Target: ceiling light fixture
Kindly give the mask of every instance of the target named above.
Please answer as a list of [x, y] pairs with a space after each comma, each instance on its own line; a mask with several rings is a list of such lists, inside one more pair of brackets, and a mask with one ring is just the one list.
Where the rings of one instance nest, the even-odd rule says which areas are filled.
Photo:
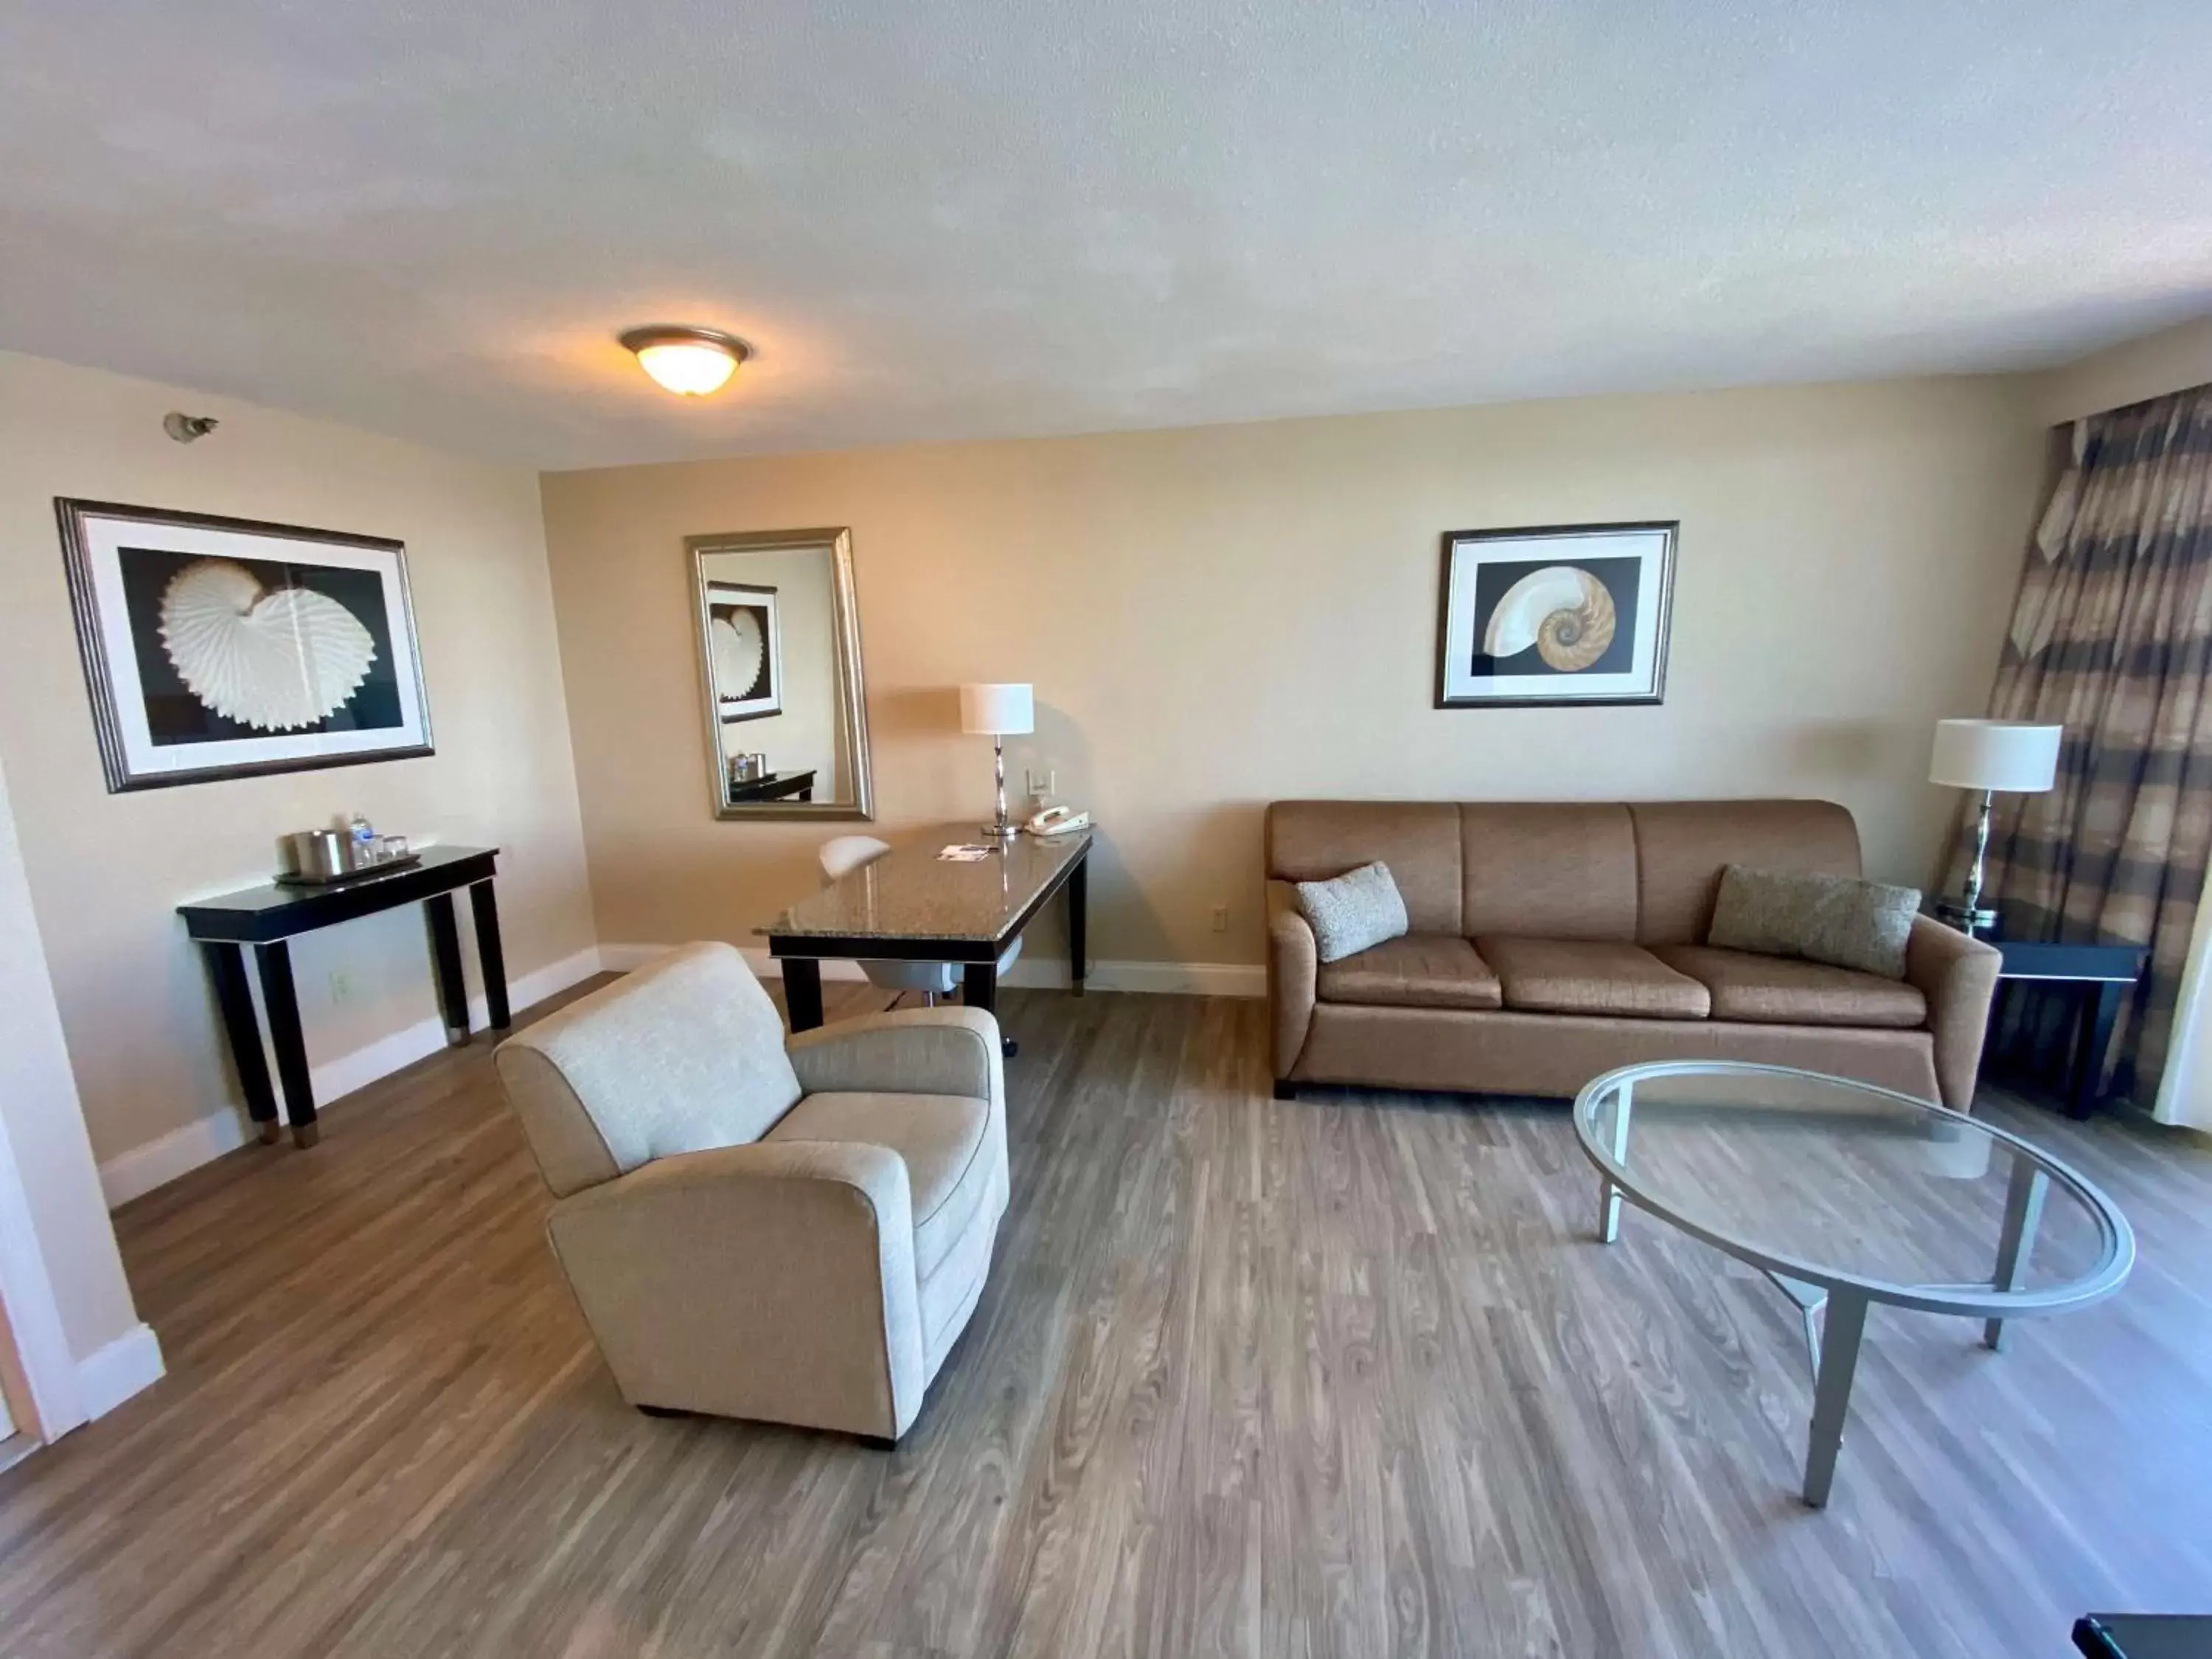
[[734, 375], [739, 364], [751, 355], [750, 347], [732, 335], [714, 330], [684, 325], [652, 325], [631, 329], [619, 337], [620, 343], [636, 356], [644, 370], [664, 388], [678, 395], [701, 397], [717, 392]]

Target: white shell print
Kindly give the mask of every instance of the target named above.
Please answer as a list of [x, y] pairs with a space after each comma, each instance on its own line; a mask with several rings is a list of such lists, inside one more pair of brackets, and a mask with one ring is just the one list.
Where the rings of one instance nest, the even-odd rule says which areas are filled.
[[343, 604], [327, 595], [299, 586], [267, 591], [247, 568], [229, 560], [207, 559], [191, 563], [173, 578], [161, 599], [160, 631], [170, 661], [195, 697], [220, 714], [261, 731], [281, 731], [313, 726], [346, 703], [366, 678], [377, 651], [370, 632]]
[[744, 698], [758, 679], [765, 648], [757, 612], [741, 608], [727, 615], [714, 617], [711, 629], [715, 684], [718, 695], [724, 699]]
[[1589, 667], [1601, 658], [1615, 636], [1616, 617], [1612, 598], [1601, 581], [1587, 571], [1563, 565], [1540, 569], [1517, 580], [1496, 604], [1484, 634], [1483, 653], [1501, 659], [1535, 647], [1540, 658], [1554, 670], [1572, 672]]

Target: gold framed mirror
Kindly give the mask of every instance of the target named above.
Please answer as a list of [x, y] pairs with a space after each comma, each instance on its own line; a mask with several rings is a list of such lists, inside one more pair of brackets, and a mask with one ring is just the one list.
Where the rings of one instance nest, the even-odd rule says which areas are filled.
[[696, 536], [685, 538], [692, 566], [713, 799], [716, 817], [725, 819], [867, 819], [872, 817], [869, 744], [849, 529], [827, 528]]

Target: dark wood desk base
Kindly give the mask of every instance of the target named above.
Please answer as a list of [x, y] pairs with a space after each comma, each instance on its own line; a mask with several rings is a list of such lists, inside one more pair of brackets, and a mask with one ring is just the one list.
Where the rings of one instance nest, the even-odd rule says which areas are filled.
[[[787, 1014], [793, 1033], [818, 1028], [823, 1022], [819, 963], [822, 959], [943, 961], [961, 959], [949, 955], [946, 941], [877, 937], [771, 936], [770, 953], [781, 965]], [[1066, 896], [1073, 994], [1083, 995], [1087, 966], [1087, 852], [1071, 864], [1060, 885]], [[962, 961], [963, 1003], [994, 1013], [998, 978], [995, 956], [987, 960]], [[1034, 915], [1033, 910], [1015, 931], [1017, 938]], [[1052, 896], [1049, 888], [1038, 897], [1040, 905]]]

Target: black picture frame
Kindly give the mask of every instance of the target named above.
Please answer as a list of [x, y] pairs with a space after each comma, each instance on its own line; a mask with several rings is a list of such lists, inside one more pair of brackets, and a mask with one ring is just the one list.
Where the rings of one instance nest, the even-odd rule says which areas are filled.
[[[429, 756], [436, 750], [402, 541], [304, 526], [78, 498], [56, 497], [55, 508], [76, 636], [106, 787], [112, 793]], [[155, 569], [205, 560], [235, 562], [251, 572], [284, 571], [294, 586], [348, 584], [353, 595], [339, 601], [371, 636], [369, 672], [336, 708], [314, 722], [257, 734], [250, 722], [230, 721], [202, 702], [205, 731], [155, 733], [154, 697], [141, 672], [155, 650], [122, 563], [125, 554]], [[372, 719], [337, 716], [372, 694], [377, 711]], [[195, 698], [180, 678], [163, 702], [179, 706]], [[202, 750], [221, 757], [191, 765], [189, 757]], [[313, 558], [317, 549], [338, 556], [328, 562]], [[366, 605], [360, 596], [374, 588], [377, 603]], [[138, 687], [137, 699], [125, 700], [125, 685]]]
[[[1441, 538], [1433, 707], [1437, 709], [1653, 706], [1664, 702], [1680, 521], [1669, 520], [1449, 531]], [[1629, 611], [1631, 625], [1620, 647], [1630, 666], [1619, 670], [1597, 661], [1587, 690], [1575, 688], [1576, 674], [1531, 659], [1510, 672], [1470, 645], [1488, 618], [1476, 609], [1489, 598], [1473, 580], [1462, 584], [1455, 610], [1455, 578], [1469, 550], [1475, 566], [1491, 563], [1534, 574], [1564, 566], [1599, 580], [1617, 611]], [[1514, 688], [1492, 692], [1476, 690], [1485, 679], [1514, 682]], [[1628, 572], [1614, 568], [1632, 561], [1638, 564], [1633, 587], [1625, 586]], [[1557, 691], [1525, 689], [1547, 680], [1558, 683]], [[1598, 555], [1594, 544], [1601, 541], [1613, 544]]]

